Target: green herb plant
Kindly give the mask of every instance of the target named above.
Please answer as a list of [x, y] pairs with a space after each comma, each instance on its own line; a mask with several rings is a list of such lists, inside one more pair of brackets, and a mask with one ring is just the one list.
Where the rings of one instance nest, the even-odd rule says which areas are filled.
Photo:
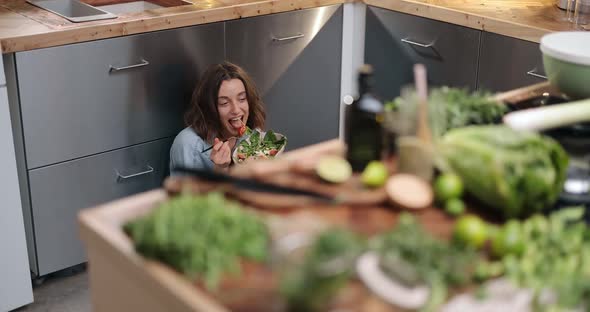
[[378, 252], [380, 256], [380, 266], [388, 274], [397, 280], [411, 287], [424, 283], [429, 285], [431, 289], [431, 295], [427, 304], [421, 311], [436, 311], [437, 307], [445, 301], [449, 287], [467, 285], [472, 279], [472, 273], [480, 258], [475, 250], [463, 245], [437, 239], [426, 232], [412, 215], [405, 213], [399, 216], [398, 225], [390, 231], [374, 237], [370, 242], [370, 247]]
[[282, 294], [287, 300], [289, 311], [325, 311], [326, 305], [336, 292], [343, 287], [351, 276], [353, 271], [355, 260], [363, 248], [363, 242], [357, 235], [347, 229], [335, 228], [322, 232], [309, 248], [301, 264], [297, 264], [290, 268], [282, 277], [280, 288]]
[[[583, 219], [585, 209], [579, 207], [559, 210], [547, 217], [537, 214], [523, 221], [512, 220], [504, 226], [513, 226], [518, 223], [524, 242], [522, 252], [513, 252], [505, 253], [500, 259], [482, 262], [478, 268], [477, 277], [481, 279], [485, 279], [503, 274], [520, 286], [534, 290], [535, 294], [534, 305], [534, 311], [570, 311], [581, 308], [587, 311], [590, 307], [590, 230]], [[547, 290], [551, 291], [556, 295], [557, 301], [552, 303], [540, 302], [540, 294]]]
[[[429, 97], [429, 123], [434, 138], [437, 139], [451, 129], [474, 125], [496, 124], [500, 122], [503, 115], [508, 112], [508, 107], [503, 103], [495, 100], [489, 92], [480, 90], [471, 92], [466, 89], [456, 88], [444, 86], [445, 87], [432, 88]], [[389, 101], [386, 101], [384, 105], [386, 112], [399, 112], [405, 117], [397, 122], [408, 122], [403, 119], [411, 118], [416, 119], [418, 100], [415, 91], [409, 89], [401, 96]]]
[[213, 192], [203, 195], [182, 194], [163, 203], [149, 215], [125, 224], [124, 229], [132, 239], [137, 251], [146, 257], [162, 261], [167, 264], [192, 278], [202, 278], [208, 288], [215, 289], [222, 275], [226, 273], [239, 273], [239, 262], [242, 258], [260, 262], [266, 260], [269, 241], [268, 229], [256, 215], [243, 209], [239, 203], [228, 200], [220, 192]]
[[445, 132], [451, 129], [458, 128], [470, 125], [477, 125], [492, 124], [500, 122], [502, 116], [508, 112], [506, 105], [493, 99], [492, 94], [486, 91], [479, 91], [470, 92], [466, 89], [446, 87], [434, 88], [430, 95], [430, 101], [433, 105], [440, 106], [442, 105], [446, 108], [442, 111], [445, 125], [441, 125]]

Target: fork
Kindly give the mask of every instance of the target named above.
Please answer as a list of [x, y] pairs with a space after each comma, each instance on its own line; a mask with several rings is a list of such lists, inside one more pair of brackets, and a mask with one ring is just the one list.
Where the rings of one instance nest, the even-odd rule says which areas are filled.
[[[224, 143], [232, 139], [236, 139], [236, 142], [238, 138], [239, 140], [239, 137], [232, 136], [234, 137], [231, 137], [227, 139], [222, 141]], [[200, 153], [202, 153], [206, 152], [210, 150], [215, 146], [213, 145], [211, 145], [211, 146], [205, 149]]]

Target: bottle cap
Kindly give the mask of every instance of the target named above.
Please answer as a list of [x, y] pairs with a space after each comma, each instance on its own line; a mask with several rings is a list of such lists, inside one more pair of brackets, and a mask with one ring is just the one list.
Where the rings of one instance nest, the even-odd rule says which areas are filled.
[[373, 74], [373, 67], [369, 64], [363, 64], [359, 69], [359, 73], [362, 74], [368, 75]]

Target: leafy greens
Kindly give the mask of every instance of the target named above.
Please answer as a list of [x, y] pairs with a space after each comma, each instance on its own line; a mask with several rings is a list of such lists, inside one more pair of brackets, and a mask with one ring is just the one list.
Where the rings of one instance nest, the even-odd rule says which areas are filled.
[[471, 126], [452, 130], [442, 138], [438, 149], [443, 158], [443, 169], [449, 169], [457, 174], [462, 178], [467, 191], [484, 203], [501, 211], [508, 218], [525, 216], [543, 210], [555, 202], [562, 189], [566, 176], [566, 171], [568, 163], [568, 156], [561, 146], [550, 138], [533, 133], [519, 132], [503, 126]]
[[287, 141], [285, 137], [279, 134], [275, 134], [271, 129], [267, 132], [262, 132], [258, 129], [254, 129], [248, 138], [239, 143], [235, 153], [236, 154], [234, 160], [240, 163], [250, 158], [271, 158], [277, 155], [281, 149], [285, 146]]
[[159, 260], [192, 277], [203, 278], [208, 287], [215, 288], [222, 274], [226, 272], [239, 272], [239, 258], [261, 261], [266, 258], [269, 239], [266, 227], [257, 216], [242, 209], [239, 203], [226, 200], [221, 192], [215, 192], [204, 195], [193, 195], [185, 194], [175, 197], [164, 203], [149, 215], [125, 224], [124, 229], [132, 239], [137, 251], [146, 257]]

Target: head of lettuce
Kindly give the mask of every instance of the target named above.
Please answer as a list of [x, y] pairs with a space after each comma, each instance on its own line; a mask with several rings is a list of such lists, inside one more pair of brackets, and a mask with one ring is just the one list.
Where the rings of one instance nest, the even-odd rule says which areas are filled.
[[502, 126], [471, 126], [450, 130], [442, 138], [438, 149], [445, 169], [453, 171], [462, 178], [467, 192], [489, 206], [498, 209], [506, 218], [523, 217], [540, 211], [554, 204], [562, 190], [563, 184], [565, 180], [568, 163], [568, 155], [558, 143], [551, 138], [530, 132], [521, 132]]

